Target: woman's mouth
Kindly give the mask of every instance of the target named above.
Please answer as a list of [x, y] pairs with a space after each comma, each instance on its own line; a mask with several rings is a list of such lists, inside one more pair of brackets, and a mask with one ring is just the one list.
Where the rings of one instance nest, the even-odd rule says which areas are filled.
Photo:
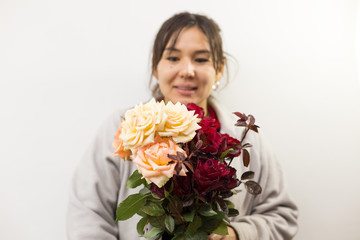
[[176, 86], [174, 87], [177, 92], [183, 95], [190, 95], [194, 94], [197, 88], [198, 87], [184, 86]]

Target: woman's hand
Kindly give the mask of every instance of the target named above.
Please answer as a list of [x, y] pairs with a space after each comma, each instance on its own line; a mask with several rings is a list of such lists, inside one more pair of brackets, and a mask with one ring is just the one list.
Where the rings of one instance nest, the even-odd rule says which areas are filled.
[[239, 239], [238, 239], [234, 229], [228, 226], [227, 229], [228, 227], [228, 233], [230, 234], [226, 235], [222, 235], [212, 234], [208, 237], [208, 240], [241, 240]]

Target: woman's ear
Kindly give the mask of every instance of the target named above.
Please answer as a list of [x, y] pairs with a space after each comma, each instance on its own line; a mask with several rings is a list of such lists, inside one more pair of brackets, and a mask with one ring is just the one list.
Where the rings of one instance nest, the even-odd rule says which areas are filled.
[[[158, 75], [157, 68], [154, 69], [154, 67], [152, 67], [152, 74], [158, 81]], [[154, 56], [152, 56], [151, 62], [154, 63], [154, 62], [153, 59], [154, 61]]]
[[158, 73], [156, 69], [152, 71], [154, 72], [152, 74], [158, 81]]
[[222, 62], [221, 67], [220, 65], [216, 74], [216, 81], [220, 81], [220, 79], [221, 79], [223, 75], [224, 69], [226, 62], [225, 58]]

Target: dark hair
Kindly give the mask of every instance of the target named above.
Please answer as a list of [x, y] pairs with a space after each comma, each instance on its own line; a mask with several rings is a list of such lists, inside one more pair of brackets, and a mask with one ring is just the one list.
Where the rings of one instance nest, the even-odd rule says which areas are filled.
[[[152, 73], [154, 73], [166, 47], [171, 38], [172, 38], [171, 46], [173, 47], [176, 43], [178, 37], [183, 29], [193, 27], [198, 27], [204, 34], [207, 37], [210, 48], [212, 59], [216, 72], [220, 71], [224, 62], [225, 58], [222, 46], [222, 39], [220, 33], [220, 29], [216, 22], [209, 18], [203, 15], [198, 14], [194, 14], [187, 12], [183, 12], [174, 15], [163, 23], [156, 36], [153, 47], [152, 56]], [[157, 99], [161, 99], [163, 97], [158, 84], [156, 84], [152, 90], [152, 95]], [[150, 83], [151, 86], [151, 80]]]

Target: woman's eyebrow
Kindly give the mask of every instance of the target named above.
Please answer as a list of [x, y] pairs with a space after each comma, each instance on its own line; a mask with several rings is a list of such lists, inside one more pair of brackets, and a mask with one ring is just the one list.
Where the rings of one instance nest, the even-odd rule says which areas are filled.
[[[181, 52], [182, 51], [178, 49], [173, 47], [168, 47], [170, 48], [166, 48], [165, 51], [168, 51], [173, 52], [173, 51], [177, 52]], [[195, 51], [196, 54], [200, 54], [204, 53], [206, 54], [210, 54], [212, 53], [208, 50], [199, 50]]]
[[210, 54], [210, 51], [208, 50], [199, 50], [195, 52], [198, 54], [203, 54], [201, 53]]
[[165, 51], [171, 51], [169, 52], [175, 51], [180, 52], [180, 50], [173, 47], [168, 47], [170, 48], [165, 48]]

